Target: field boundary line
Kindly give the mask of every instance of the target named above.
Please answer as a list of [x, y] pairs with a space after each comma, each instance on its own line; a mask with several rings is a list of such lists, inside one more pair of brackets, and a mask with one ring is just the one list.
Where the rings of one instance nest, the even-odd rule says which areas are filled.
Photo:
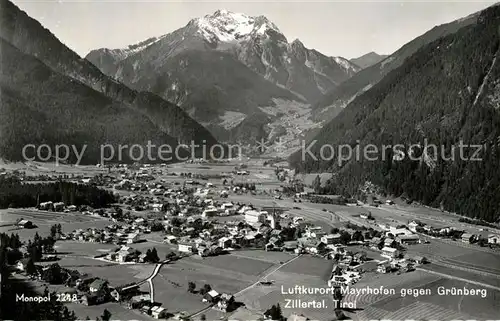
[[445, 277], [451, 279], [453, 279], [480, 286], [485, 287], [499, 291], [500, 291], [500, 287], [498, 287], [484, 283], [463, 278], [443, 273], [424, 269], [417, 267], [416, 270], [423, 271], [427, 273], [433, 274]]
[[[300, 257], [302, 256], [300, 255], [299, 255], [292, 258], [286, 262], [280, 265], [269, 273], [264, 276], [263, 278], [266, 278], [273, 274], [286, 265], [290, 263]], [[256, 282], [252, 284], [241, 290], [233, 295], [235, 297], [248, 290], [254, 287], [262, 280], [261, 276]], [[202, 313], [210, 309], [213, 305], [207, 306], [209, 307], [204, 308], [199, 311], [194, 313], [189, 316], [191, 318], [201, 314]]]
[[276, 272], [282, 268], [300, 257], [301, 257], [301, 255], [297, 255], [284, 263], [279, 265], [279, 266], [270, 272], [265, 275], [265, 276], [260, 278], [257, 281], [243, 289], [238, 292], [234, 294], [235, 297], [248, 290], [254, 287], [258, 284], [259, 284], [262, 279], [265, 279]]

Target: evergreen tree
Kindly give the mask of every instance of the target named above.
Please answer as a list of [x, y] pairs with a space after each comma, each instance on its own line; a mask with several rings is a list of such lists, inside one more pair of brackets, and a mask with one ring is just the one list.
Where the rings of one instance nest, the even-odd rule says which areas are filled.
[[104, 321], [108, 321], [110, 320], [112, 315], [111, 312], [106, 309], [103, 312], [102, 316], [101, 314], [101, 320]]
[[315, 193], [319, 194], [321, 189], [321, 179], [319, 175], [317, 175], [314, 180], [312, 184], [312, 188], [313, 188]]

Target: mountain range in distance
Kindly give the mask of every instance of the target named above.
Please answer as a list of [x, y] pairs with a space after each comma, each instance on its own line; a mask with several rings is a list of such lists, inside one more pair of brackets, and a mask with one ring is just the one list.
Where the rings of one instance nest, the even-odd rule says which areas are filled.
[[180, 106], [191, 116], [211, 131], [218, 140], [226, 142], [254, 143], [261, 139], [272, 141], [280, 137], [292, 145], [309, 130], [318, 125], [309, 119], [311, 112], [310, 105], [319, 98], [362, 69], [343, 57], [329, 57], [313, 49], [307, 49], [299, 39], [289, 41], [276, 25], [263, 16], [253, 17], [220, 9], [212, 14], [191, 20], [183, 27], [163, 36], [148, 39], [125, 49], [99, 49], [91, 51], [86, 58], [109, 76], [137, 90], [150, 91]]
[[380, 62], [385, 59], [389, 55], [380, 55], [372, 51], [368, 53], [356, 58], [350, 59], [351, 60], [349, 61], [358, 66], [362, 69], [364, 69]]

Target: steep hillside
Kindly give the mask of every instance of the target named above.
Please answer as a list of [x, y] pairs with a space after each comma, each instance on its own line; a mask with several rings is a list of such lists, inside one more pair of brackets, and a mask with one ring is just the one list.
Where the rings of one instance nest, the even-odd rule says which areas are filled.
[[[46, 29], [37, 21], [30, 17], [9, 1], [1, 0], [0, 13], [0, 36], [24, 53], [36, 57], [45, 64], [57, 72], [75, 79], [115, 100], [139, 110], [153, 122], [169, 135], [177, 138], [182, 142], [193, 142], [202, 143], [204, 139], [208, 145], [216, 143], [215, 138], [203, 127], [191, 118], [179, 107], [163, 100], [159, 97], [150, 93], [140, 93], [131, 89], [103, 74], [100, 70], [87, 60], [80, 57], [59, 41], [50, 31]], [[160, 104], [162, 108], [161, 113], [162, 117], [152, 117], [149, 113], [157, 115]]]
[[134, 45], [130, 45], [124, 49], [107, 49], [105, 48], [91, 51], [86, 57], [87, 60], [91, 61], [94, 65], [99, 66], [104, 74], [108, 74], [113, 72], [114, 66], [129, 56], [134, 54], [142, 50], [158, 41], [160, 39], [153, 37], [138, 43]]
[[[26, 55], [3, 39], [0, 41], [1, 47], [2, 67], [0, 71], [0, 139], [0, 156], [12, 160], [23, 160], [23, 146], [30, 143], [35, 145], [48, 144], [55, 152], [55, 146], [63, 144], [76, 147], [79, 153], [85, 146], [83, 162], [94, 164], [100, 162], [100, 145], [111, 144], [116, 150], [119, 144], [130, 146], [134, 144], [142, 145], [145, 151], [149, 139], [153, 145], [169, 144], [174, 149], [178, 141], [167, 134], [140, 111], [113, 100], [100, 93], [69, 77], [56, 73], [33, 56]], [[122, 162], [131, 161], [128, 149], [123, 152]], [[35, 157], [33, 149], [27, 149], [27, 157]], [[68, 161], [76, 162], [73, 151]], [[43, 158], [51, 156], [46, 153], [38, 156]], [[120, 161], [117, 150], [114, 160]], [[179, 154], [184, 157], [186, 153]], [[137, 153], [132, 157], [137, 157]]]
[[239, 112], [249, 115], [260, 111], [257, 106], [266, 106], [273, 103], [272, 98], [280, 98], [288, 100], [301, 100], [287, 90], [270, 83], [249, 69], [228, 53], [213, 51], [201, 51], [189, 50], [178, 54], [164, 61], [161, 65], [144, 64], [134, 70], [128, 63], [120, 72], [120, 79], [134, 88], [151, 91], [180, 106], [197, 120], [206, 124], [216, 125], [222, 122], [220, 116], [224, 116], [228, 112]]
[[[319, 156], [321, 146], [329, 143], [336, 152], [339, 145], [347, 144], [353, 147], [360, 141], [361, 158], [357, 161], [355, 156], [338, 166], [338, 152], [333, 159], [316, 161], [309, 155], [303, 161], [301, 151], [293, 155], [292, 161], [299, 170], [308, 172], [329, 170], [336, 173], [325, 190], [332, 193], [359, 194], [359, 188], [368, 180], [397, 196], [405, 193], [412, 199], [437, 207], [492, 221], [498, 220], [500, 213], [500, 147], [498, 143], [500, 135], [500, 82], [499, 43], [500, 7], [496, 6], [487, 9], [477, 16], [477, 22], [424, 46], [370, 89], [355, 99], [332, 121], [325, 126], [315, 138], [316, 142], [312, 150]], [[437, 145], [437, 151], [429, 147], [425, 153], [417, 148], [410, 148], [411, 143], [425, 145], [426, 139], [428, 144]], [[363, 158], [363, 147], [373, 143], [378, 149], [378, 153], [370, 152]], [[466, 145], [481, 145], [480, 151], [475, 155], [476, 148], [466, 148], [460, 153], [460, 142]], [[323, 147], [324, 158], [330, 157], [330, 147]], [[383, 146], [394, 146], [398, 144], [404, 145], [382, 152]], [[410, 160], [410, 154], [418, 160]]]
[[424, 34], [416, 38], [409, 42], [385, 59], [369, 67], [362, 70], [318, 99], [312, 106], [313, 110], [313, 120], [325, 124], [330, 120], [336, 117], [340, 111], [358, 96], [373, 86], [392, 70], [402, 65], [405, 60], [416, 52], [419, 48], [436, 40], [442, 37], [455, 32], [461, 28], [476, 22], [478, 14], [476, 13], [464, 18], [445, 24], [435, 27]]
[[350, 63], [351, 62], [356, 65], [363, 69], [364, 69], [380, 62], [385, 59], [389, 55], [380, 55], [372, 51], [368, 53], [357, 58], [350, 59]]

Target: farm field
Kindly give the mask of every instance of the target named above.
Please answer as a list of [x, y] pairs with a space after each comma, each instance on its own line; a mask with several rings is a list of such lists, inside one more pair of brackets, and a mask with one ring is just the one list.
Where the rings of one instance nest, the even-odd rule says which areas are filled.
[[162, 303], [163, 307], [175, 312], [185, 311], [191, 314], [198, 312], [209, 305], [202, 302], [202, 296], [199, 294], [188, 293], [187, 287], [189, 281], [195, 282], [197, 290], [209, 283], [213, 289], [220, 293], [227, 293], [234, 294], [257, 281], [262, 273], [274, 265], [271, 263], [254, 259], [236, 257], [231, 255], [212, 257], [203, 259], [196, 257], [185, 258], [174, 263], [164, 265], [157, 276], [153, 280], [155, 292], [155, 300]]
[[106, 309], [111, 312], [112, 315], [111, 320], [125, 320], [130, 321], [134, 320], [141, 321], [148, 321], [157, 320], [157, 319], [142, 313], [137, 310], [128, 309], [118, 303], [114, 302], [109, 302], [95, 306], [87, 306], [80, 304], [73, 303], [65, 305], [69, 308], [68, 309], [74, 311], [79, 320], [84, 320], [87, 316], [94, 320], [98, 317], [100, 318], [105, 308]]
[[482, 290], [483, 288], [460, 281], [440, 278], [423, 286], [422, 289], [429, 289], [432, 294], [419, 296], [417, 298], [410, 296], [384, 299], [372, 305], [377, 309], [382, 309], [390, 312], [387, 317], [393, 319], [406, 319], [410, 318], [423, 319], [431, 317], [444, 320], [457, 319], [481, 319], [483, 320], [498, 317], [500, 297], [500, 292], [488, 289], [485, 297], [478, 295], [440, 295], [437, 288], [452, 289], [454, 288], [461, 289], [465, 288]]
[[100, 254], [104, 254], [112, 251], [120, 247], [113, 244], [106, 244], [85, 242], [73, 241], [68, 241], [60, 240], [56, 242], [54, 248], [60, 257], [70, 256], [71, 257], [93, 257]]
[[281, 262], [286, 261], [294, 257], [294, 255], [287, 253], [276, 251], [269, 251], [269, 252], [262, 250], [237, 250], [239, 251], [234, 251], [230, 253], [231, 256], [247, 258], [259, 260], [266, 262], [270, 262], [276, 264]]
[[479, 274], [474, 272], [461, 270], [457, 269], [453, 269], [449, 267], [435, 264], [427, 264], [419, 267], [420, 270], [435, 272], [447, 275], [447, 276], [459, 278], [474, 282], [478, 282], [500, 288], [500, 279], [492, 276]]
[[177, 250], [178, 246], [174, 244], [169, 244], [157, 241], [150, 241], [149, 236], [147, 235], [143, 235], [141, 236], [144, 240], [147, 236], [147, 240], [142, 242], [131, 244], [127, 244], [127, 246], [129, 246], [133, 249], [138, 250], [145, 254], [148, 249], [156, 248], [158, 255], [159, 259], [164, 261], [166, 254]]
[[462, 269], [470, 269], [479, 271], [478, 273], [485, 272], [500, 276], [500, 254], [485, 251], [466, 246], [459, 242], [445, 242], [438, 239], [433, 239], [430, 244], [423, 244], [413, 245], [408, 247], [408, 253], [420, 255], [427, 257], [433, 262], [441, 262], [444, 264], [454, 265]]
[[[78, 213], [49, 212], [45, 211], [41, 211], [34, 209], [2, 209], [0, 212], [0, 222], [5, 225], [0, 227], [0, 232], [7, 233], [18, 233], [21, 239], [28, 239], [33, 237], [37, 233], [43, 237], [48, 236], [50, 232], [50, 227], [55, 224], [61, 224], [62, 226], [63, 232], [69, 232], [76, 229], [85, 229], [90, 227], [103, 228], [111, 223], [109, 220], [97, 217], [85, 215]], [[37, 227], [33, 229], [21, 229], [14, 226], [7, 226], [4, 224], [13, 224], [21, 218], [32, 221]]]
[[[480, 296], [464, 296], [438, 295], [438, 287], [448, 289], [456, 288], [481, 289], [481, 287], [456, 280], [448, 279], [421, 271], [416, 271], [400, 275], [375, 275], [363, 278], [354, 288], [378, 288], [382, 286], [388, 289], [394, 289], [395, 295], [389, 295], [365, 293], [359, 295], [349, 294], [344, 298], [344, 302], [353, 302], [359, 310], [354, 313], [349, 313], [349, 317], [355, 320], [386, 319], [399, 320], [412, 319], [423, 320], [428, 318], [446, 320], [470, 318], [482, 319], [495, 318], [495, 312], [498, 307], [499, 291], [487, 289], [487, 295], [485, 299]], [[420, 289], [430, 291], [430, 293], [421, 293], [417, 295], [412, 293], [404, 295], [404, 292], [410, 289]]]
[[422, 255], [427, 256], [430, 258], [435, 257], [440, 259], [456, 257], [470, 254], [479, 252], [472, 249], [463, 247], [458, 244], [453, 244], [442, 242], [437, 239], [433, 239], [427, 244], [423, 243], [409, 246], [407, 248], [408, 253], [413, 253]]
[[193, 257], [185, 259], [185, 261], [192, 262], [197, 264], [201, 264], [209, 268], [213, 268], [231, 272], [239, 273], [250, 276], [257, 276], [263, 273], [267, 270], [273, 266], [273, 264], [269, 262], [263, 261], [256, 259], [241, 257], [230, 255], [219, 255], [221, 256], [207, 257], [200, 260], [200, 259]]
[[69, 174], [89, 176], [90, 177], [95, 175], [107, 173], [107, 169], [90, 165], [75, 165], [57, 164], [54, 162], [41, 162], [29, 161], [24, 163], [20, 162], [6, 162], [0, 158], [0, 168], [3, 168], [8, 171], [22, 171], [26, 172], [26, 175], [39, 175], [41, 174], [52, 175]]
[[[483, 227], [460, 222], [459, 223], [460, 216], [455, 214], [424, 206], [416, 205], [398, 204], [391, 206], [382, 205], [381, 208], [387, 212], [392, 212], [398, 214], [403, 217], [410, 217], [414, 216], [413, 219], [417, 219], [434, 226], [438, 226], [439, 223], [444, 226], [454, 226], [472, 233], [476, 233]], [[496, 229], [488, 228], [492, 231]], [[496, 232], [500, 232], [498, 228]]]
[[152, 272], [155, 266], [151, 264], [117, 264], [89, 258], [79, 257], [62, 257], [59, 261], [51, 262], [42, 262], [46, 264], [58, 263], [62, 267], [78, 270], [81, 273], [86, 273], [90, 275], [108, 280], [111, 286], [118, 286], [136, 281], [140, 281], [147, 278]]
[[[302, 285], [313, 288], [326, 288], [327, 284], [325, 280], [330, 273], [332, 268], [332, 263], [326, 260], [321, 259], [308, 256], [301, 256], [293, 259], [279, 269], [268, 275], [266, 279], [274, 283], [270, 285], [256, 285], [237, 295], [238, 301], [245, 303], [247, 309], [254, 311], [264, 311], [272, 305], [271, 303], [279, 303], [282, 308], [284, 316], [288, 316], [293, 313], [302, 313], [311, 319], [322, 320], [326, 320], [331, 317], [333, 303], [331, 300], [331, 295], [306, 295], [282, 294], [282, 288], [287, 289]], [[297, 309], [289, 307], [285, 307], [287, 299], [301, 299], [305, 301], [315, 300], [320, 301], [325, 300], [326, 308]]]
[[459, 262], [475, 268], [480, 268], [492, 273], [494, 273], [500, 276], [500, 255], [491, 253], [483, 252], [476, 251], [476, 252], [464, 254], [453, 258], [454, 259], [448, 259], [444, 262]]
[[291, 273], [310, 276], [318, 278], [326, 282], [329, 278], [334, 264], [330, 261], [320, 258], [308, 256], [301, 256], [289, 264], [288, 264], [279, 270], [284, 273]]
[[368, 247], [355, 245], [356, 246], [350, 246], [346, 249], [354, 253], [362, 252], [366, 252], [368, 258], [372, 260], [379, 261], [385, 261], [388, 259], [387, 258], [382, 256], [380, 251], [376, 251]]

